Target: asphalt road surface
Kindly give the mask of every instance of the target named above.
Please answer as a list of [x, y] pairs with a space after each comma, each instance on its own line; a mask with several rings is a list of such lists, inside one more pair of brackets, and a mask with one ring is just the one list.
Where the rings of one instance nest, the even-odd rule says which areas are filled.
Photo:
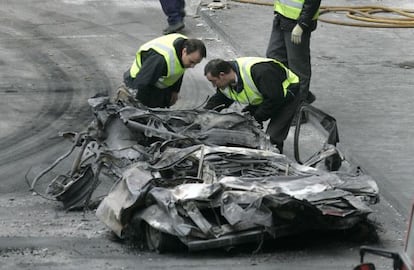
[[[148, 252], [130, 243], [114, 241], [110, 233], [96, 218], [93, 212], [64, 212], [58, 203], [43, 199], [30, 193], [25, 178], [28, 171], [42, 164], [49, 164], [68, 147], [57, 134], [62, 131], [82, 131], [93, 118], [86, 102], [88, 98], [97, 94], [111, 94], [121, 81], [122, 73], [129, 67], [140, 44], [161, 34], [167, 21], [157, 0], [12, 0], [2, 0], [0, 15], [0, 175], [0, 269], [252, 269], [350, 269], [358, 263], [358, 247], [362, 244], [370, 244], [393, 249], [400, 249], [404, 238], [404, 220], [385, 199], [375, 207], [371, 219], [377, 226], [376, 232], [366, 232], [364, 227], [344, 232], [305, 235], [283, 239], [256, 252], [257, 246], [250, 246], [230, 251], [218, 250], [197, 253], [157, 254]], [[236, 55], [234, 49], [224, 41], [199, 17], [187, 16], [184, 34], [203, 39], [207, 46], [209, 59], [220, 57], [227, 58]], [[213, 91], [203, 75], [204, 60], [198, 67], [186, 73], [181, 96], [176, 108], [192, 108], [202, 104]], [[391, 264], [386, 261], [380, 261], [386, 270]]]

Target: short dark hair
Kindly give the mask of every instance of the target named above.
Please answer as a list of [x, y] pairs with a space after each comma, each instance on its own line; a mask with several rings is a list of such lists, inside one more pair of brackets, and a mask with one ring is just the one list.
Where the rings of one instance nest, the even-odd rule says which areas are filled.
[[214, 77], [218, 77], [221, 72], [223, 72], [226, 74], [228, 74], [232, 69], [232, 68], [231, 64], [227, 61], [220, 59], [212, 59], [214, 60], [210, 60], [205, 66], [204, 71], [204, 75], [208, 75], [206, 74], [209, 73]]
[[202, 40], [196, 39], [188, 39], [184, 41], [183, 48], [186, 48], [187, 54], [190, 54], [194, 52], [199, 51], [200, 55], [204, 58], [206, 57], [206, 49], [205, 45]]

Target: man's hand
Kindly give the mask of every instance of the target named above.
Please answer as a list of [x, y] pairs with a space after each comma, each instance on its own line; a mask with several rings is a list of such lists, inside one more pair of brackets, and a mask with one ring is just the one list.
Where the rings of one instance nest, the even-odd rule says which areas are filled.
[[248, 105], [244, 107], [241, 112], [243, 113], [247, 113], [253, 116], [256, 110], [257, 110], [257, 106], [252, 105]]
[[297, 45], [301, 43], [301, 37], [303, 33], [303, 30], [299, 24], [297, 24], [293, 29], [291, 35], [291, 39], [292, 43], [296, 44]]
[[124, 106], [136, 106], [137, 108], [136, 104], [139, 104], [139, 101], [133, 96], [125, 85], [126, 84], [123, 84], [119, 86], [115, 95], [115, 96], [111, 98], [111, 102], [115, 103], [119, 103], [123, 105]]
[[259, 128], [262, 129], [264, 128], [263, 122], [261, 121], [256, 121], [258, 125]]
[[263, 124], [263, 120], [258, 116], [260, 115], [254, 114], [253, 117], [256, 121], [258, 125], [259, 128], [262, 129], [264, 128]]
[[173, 92], [171, 93], [170, 106], [171, 106], [175, 104], [177, 102], [178, 98], [178, 92]]

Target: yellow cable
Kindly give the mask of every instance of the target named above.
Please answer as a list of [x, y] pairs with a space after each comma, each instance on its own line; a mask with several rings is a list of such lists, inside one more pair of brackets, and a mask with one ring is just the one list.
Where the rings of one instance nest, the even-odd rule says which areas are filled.
[[[384, 28], [414, 28], [414, 10], [410, 9], [393, 8], [381, 6], [320, 6], [320, 16], [317, 20], [327, 23], [350, 26], [361, 27]], [[231, 0], [235, 2], [272, 6], [274, 5], [271, 1], [261, 0]], [[352, 19], [350, 20], [340, 20], [325, 18], [327, 16], [321, 16], [330, 13], [344, 13], [345, 12], [347, 18]], [[377, 16], [378, 13], [383, 13], [391, 15], [389, 16]], [[355, 20], [360, 22], [352, 22], [351, 20]]]
[[[362, 22], [357, 22], [347, 21], [341, 20], [329, 19], [323, 17], [319, 17], [318, 20], [323, 22], [341, 25], [363, 27], [386, 28], [414, 28], [414, 10], [406, 9], [393, 8], [378, 6], [321, 6], [320, 11], [320, 15], [322, 15], [331, 12], [339, 13], [337, 12], [346, 12], [346, 16], [350, 19], [356, 20]], [[384, 17], [373, 15], [378, 13], [387, 13], [392, 15], [395, 17]]]

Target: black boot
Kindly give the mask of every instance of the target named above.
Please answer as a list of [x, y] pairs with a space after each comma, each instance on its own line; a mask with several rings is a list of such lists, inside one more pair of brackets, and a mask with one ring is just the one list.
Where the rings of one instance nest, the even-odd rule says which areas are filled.
[[163, 34], [165, 35], [178, 32], [178, 31], [182, 30], [185, 26], [183, 22], [183, 21], [179, 22], [178, 22], [174, 24], [170, 25], [166, 28], [163, 30]]

